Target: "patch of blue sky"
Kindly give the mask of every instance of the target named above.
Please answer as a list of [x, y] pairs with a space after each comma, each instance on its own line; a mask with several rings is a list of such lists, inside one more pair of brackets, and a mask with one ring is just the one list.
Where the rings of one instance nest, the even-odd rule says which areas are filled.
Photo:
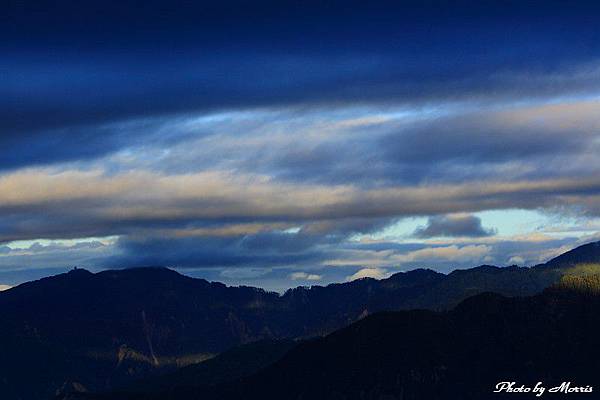
[[[553, 214], [543, 211], [519, 209], [507, 209], [503, 210], [490, 210], [473, 213], [480, 218], [484, 228], [494, 230], [496, 236], [506, 237], [506, 238], [531, 234], [540, 233], [556, 237], [568, 237], [590, 235], [600, 230], [600, 219], [593, 221], [572, 216], [559, 214]], [[382, 230], [371, 234], [363, 235], [355, 235], [351, 240], [357, 241], [362, 239], [379, 240], [388, 240], [400, 242], [426, 242], [427, 240], [413, 237], [414, 230], [427, 224], [427, 217], [411, 217], [402, 219], [386, 227]]]
[[111, 245], [115, 244], [119, 237], [117, 236], [107, 236], [103, 237], [90, 237], [67, 239], [45, 239], [43, 238], [31, 240], [26, 240], [12, 241], [4, 244], [13, 250], [25, 250], [30, 248], [35, 245], [44, 246], [56, 246], [71, 247], [83, 243], [89, 243], [98, 242], [107, 245]]

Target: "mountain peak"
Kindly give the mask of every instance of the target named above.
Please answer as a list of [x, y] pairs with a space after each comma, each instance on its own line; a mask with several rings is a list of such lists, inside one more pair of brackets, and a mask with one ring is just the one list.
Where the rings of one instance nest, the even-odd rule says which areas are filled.
[[82, 268], [75, 267], [66, 273], [68, 274], [66, 275], [74, 277], [75, 276], [88, 276], [93, 275], [93, 273], [87, 270]]
[[148, 266], [146, 267], [139, 267], [116, 269], [110, 269], [99, 272], [98, 275], [108, 277], [114, 278], [118, 278], [132, 276], [157, 276], [186, 277], [175, 270], [165, 267], [159, 266]]
[[548, 267], [560, 268], [571, 267], [578, 264], [587, 263], [600, 263], [600, 241], [597, 241], [583, 245], [560, 255], [550, 260], [541, 266]]
[[403, 272], [399, 272], [394, 274], [388, 278], [382, 281], [387, 284], [392, 284], [397, 287], [410, 286], [415, 286], [433, 283], [444, 278], [445, 274], [429, 269], [418, 268], [414, 270]]

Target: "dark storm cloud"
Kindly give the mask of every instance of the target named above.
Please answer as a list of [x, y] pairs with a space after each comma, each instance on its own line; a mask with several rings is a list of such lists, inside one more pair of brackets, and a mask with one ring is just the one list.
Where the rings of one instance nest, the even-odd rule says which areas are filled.
[[301, 231], [302, 233], [322, 235], [326, 235], [330, 237], [345, 237], [354, 234], [365, 234], [379, 231], [395, 222], [395, 218], [391, 217], [355, 218], [348, 218], [333, 220], [324, 219], [319, 221], [311, 222], [304, 225]]
[[267, 253], [294, 254], [303, 252], [322, 242], [324, 243], [328, 241], [325, 237], [300, 233], [265, 232], [257, 234], [245, 236], [240, 243], [240, 248], [243, 250], [258, 252], [265, 254]]
[[127, 267], [157, 265], [176, 266], [181, 268], [194, 267], [265, 267], [287, 265], [302, 264], [310, 262], [317, 262], [325, 257], [324, 253], [314, 248], [324, 238], [320, 237], [299, 237], [295, 234], [273, 234], [250, 235], [226, 237], [209, 237], [167, 238], [163, 237], [123, 238], [118, 241], [116, 250], [119, 254], [103, 260], [103, 265], [107, 267]]
[[487, 229], [483, 227], [479, 217], [472, 215], [450, 215], [448, 216], [437, 216], [429, 217], [427, 225], [417, 228], [413, 234], [413, 236], [420, 238], [445, 237], [479, 237], [490, 236], [495, 233], [493, 229]]
[[594, 11], [583, 5], [562, 5], [558, 2], [512, 3], [433, 2], [388, 2], [373, 4], [350, 2], [307, 3], [303, 2], [227, 2], [218, 5], [149, 3], [140, 8], [136, 2], [105, 3], [41, 2], [35, 4], [9, 3], [3, 32], [0, 102], [0, 144], [13, 154], [0, 161], [1, 168], [93, 157], [148, 139], [143, 131], [130, 132], [97, 130], [106, 123], [171, 114], [269, 106], [357, 104], [390, 102], [408, 104], [457, 100], [487, 101], [592, 92], [599, 87], [593, 70], [600, 41], [590, 19]]

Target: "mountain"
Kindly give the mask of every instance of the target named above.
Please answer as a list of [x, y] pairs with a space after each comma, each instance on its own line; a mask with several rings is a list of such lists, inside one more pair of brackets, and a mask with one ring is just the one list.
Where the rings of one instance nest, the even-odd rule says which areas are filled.
[[[600, 367], [600, 347], [596, 344], [600, 333], [600, 279], [597, 274], [594, 279], [580, 279], [581, 286], [570, 283], [561, 284], [532, 297], [510, 298], [488, 292], [466, 299], [451, 311], [437, 312], [422, 310], [377, 313], [325, 337], [301, 343], [276, 362], [251, 376], [212, 386], [180, 387], [170, 392], [113, 394], [76, 396], [71, 399], [106, 400], [151, 400], [166, 399], [188, 400], [201, 398], [205, 400], [251, 399], [313, 399], [432, 400], [520, 398], [519, 394], [493, 393], [498, 382], [513, 382], [533, 388], [538, 381], [548, 389], [570, 381], [570, 386], [597, 389], [600, 379], [597, 372]], [[578, 397], [576, 392], [564, 397], [564, 393], [546, 393], [552, 398]]]
[[212, 386], [247, 377], [279, 360], [290, 350], [296, 346], [297, 342], [289, 339], [281, 340], [262, 340], [242, 345], [226, 351], [208, 360], [186, 366], [174, 372], [159, 376], [137, 381], [122, 388], [117, 389], [125, 393], [165, 393], [174, 392], [182, 387], [199, 387]]
[[186, 277], [168, 269], [150, 268], [103, 272], [95, 274], [79, 269], [60, 275], [21, 285], [0, 294], [0, 339], [3, 343], [12, 343], [2, 355], [0, 366], [0, 391], [9, 398], [38, 399], [48, 398], [65, 384], [94, 390], [114, 387], [136, 378], [158, 372], [167, 372], [184, 365], [203, 360], [227, 348], [260, 338], [263, 329], [267, 329], [268, 322], [264, 320], [262, 304], [270, 304], [280, 296], [253, 288], [229, 288], [224, 285]]
[[597, 263], [600, 252], [600, 242], [593, 242], [578, 247], [572, 250], [562, 254], [542, 265], [543, 267], [560, 268], [572, 267], [581, 264]]
[[489, 291], [509, 296], [525, 296], [538, 293], [568, 274], [578, 274], [577, 260], [600, 262], [600, 245], [573, 250], [569, 256], [569, 262], [558, 261], [531, 268], [483, 266], [444, 274], [422, 269], [396, 274], [387, 279], [377, 280], [368, 278], [346, 283], [290, 289], [283, 295], [250, 287], [228, 287], [222, 284], [184, 276], [166, 268], [146, 268], [104, 271], [94, 274], [82, 269], [24, 284], [0, 293], [0, 340], [7, 345], [0, 363], [0, 390], [7, 399], [44, 399], [62, 390], [109, 390], [145, 377], [172, 372], [184, 366], [202, 361], [233, 347], [263, 339], [306, 338], [325, 335], [376, 312], [413, 309], [448, 310], [470, 296]]

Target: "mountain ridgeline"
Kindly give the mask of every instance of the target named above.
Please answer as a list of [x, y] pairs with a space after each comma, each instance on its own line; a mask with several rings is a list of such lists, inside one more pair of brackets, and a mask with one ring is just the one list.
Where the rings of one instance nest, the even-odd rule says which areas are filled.
[[[596, 345], [600, 332], [600, 293], [560, 283], [540, 294], [530, 297], [510, 298], [491, 293], [485, 293], [469, 298], [450, 311], [440, 312], [417, 310], [377, 313], [322, 338], [301, 342], [279, 360], [249, 375], [210, 385], [188, 378], [163, 391], [119, 391], [101, 394], [75, 394], [67, 398], [74, 400], [191, 400], [278, 399], [401, 400], [476, 400], [521, 398], [523, 393], [494, 393], [499, 382], [515, 382], [517, 386], [533, 387], [540, 381], [547, 391], [570, 381], [569, 387], [597, 391], [600, 380], [597, 372], [600, 367], [600, 348]], [[597, 398], [586, 393], [556, 391], [545, 396], [551, 398]]]
[[[444, 274], [422, 269], [396, 274], [384, 280], [366, 279], [340, 284], [294, 288], [282, 295], [250, 287], [230, 287], [184, 276], [165, 268], [147, 268], [105, 271], [94, 274], [82, 269], [24, 284], [0, 293], [0, 339], [6, 346], [0, 365], [0, 390], [6, 399], [43, 399], [68, 391], [104, 391], [126, 386], [138, 379], [162, 373], [170, 373], [186, 365], [200, 362], [235, 346], [260, 340], [299, 339], [322, 336], [349, 325], [375, 312], [420, 309], [443, 311], [451, 309], [470, 296], [492, 291], [505, 296], [531, 296], [560, 281], [579, 286], [578, 276], [592, 276], [596, 269], [593, 263], [600, 262], [600, 244], [593, 243], [578, 248], [544, 264], [532, 268], [483, 266]], [[245, 368], [240, 377], [259, 367]]]

